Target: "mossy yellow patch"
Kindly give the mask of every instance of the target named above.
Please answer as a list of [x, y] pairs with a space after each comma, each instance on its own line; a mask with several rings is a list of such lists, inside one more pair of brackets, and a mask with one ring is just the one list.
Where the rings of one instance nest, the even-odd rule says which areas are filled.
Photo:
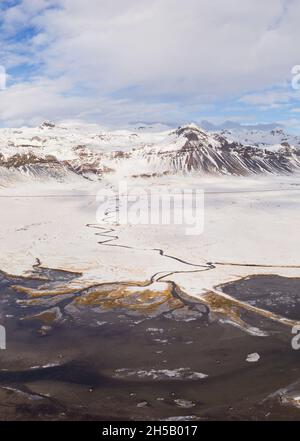
[[200, 298], [206, 303], [207, 303], [212, 311], [221, 314], [223, 314], [240, 324], [243, 324], [243, 322], [240, 318], [241, 310], [241, 306], [234, 300], [222, 296], [218, 294], [213, 292], [209, 292]]
[[77, 290], [73, 288], [65, 288], [54, 290], [46, 290], [41, 289], [39, 290], [21, 286], [17, 285], [10, 286], [15, 290], [15, 291], [26, 294], [28, 297], [33, 298], [47, 297], [56, 296], [60, 296], [68, 294], [73, 294], [78, 291]]
[[149, 289], [141, 289], [140, 285], [135, 284], [136, 290], [132, 284], [125, 286], [123, 285], [112, 291], [94, 291], [77, 298], [75, 302], [80, 305], [101, 306], [106, 309], [123, 308], [148, 313], [155, 310], [163, 304], [167, 304], [169, 309], [174, 309], [182, 307], [183, 303], [179, 299], [175, 299], [172, 294], [171, 286], [169, 286], [165, 289], [161, 291], [156, 291]]
[[46, 311], [39, 314], [32, 316], [26, 317], [25, 320], [38, 320], [42, 322], [44, 324], [49, 325], [53, 323], [54, 323], [57, 318], [57, 314], [54, 312], [50, 311]]
[[201, 297], [202, 301], [208, 304], [212, 311], [225, 315], [240, 325], [244, 325], [243, 319], [242, 321], [240, 317], [243, 310], [246, 310], [262, 316], [268, 319], [279, 322], [283, 324], [291, 327], [299, 324], [299, 322], [278, 315], [266, 310], [262, 309], [256, 307], [225, 295], [219, 294], [215, 292], [210, 292]]

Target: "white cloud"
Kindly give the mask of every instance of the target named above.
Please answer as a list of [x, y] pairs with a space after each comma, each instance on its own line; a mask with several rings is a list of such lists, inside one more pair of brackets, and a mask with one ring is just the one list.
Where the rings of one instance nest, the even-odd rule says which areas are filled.
[[147, 103], [139, 102], [128, 99], [113, 99], [89, 95], [90, 96], [70, 95], [65, 93], [68, 89], [69, 85], [67, 79], [51, 80], [46, 80], [42, 78], [35, 78], [31, 83], [23, 83], [14, 85], [0, 92], [0, 120], [4, 126], [32, 125], [38, 125], [42, 121], [47, 119], [58, 121], [66, 118], [101, 122], [107, 125], [125, 124], [129, 122], [146, 119], [150, 121], [174, 122], [183, 120], [185, 116], [184, 112], [179, 106], [175, 106], [171, 103], [152, 103], [150, 107]]
[[[37, 64], [43, 63], [39, 73], [50, 86], [46, 92], [41, 90], [41, 79], [28, 79], [23, 89], [30, 99], [31, 108], [26, 110], [16, 105], [23, 95], [15, 86], [8, 92], [12, 105], [6, 99], [7, 110], [1, 103], [0, 117], [11, 118], [21, 115], [21, 108], [29, 118], [39, 113], [52, 113], [57, 108], [56, 116], [69, 117], [68, 112], [75, 114], [72, 104], [76, 104], [77, 112], [95, 114], [100, 106], [104, 113], [119, 115], [122, 109], [117, 109], [118, 104], [135, 119], [142, 119], [157, 112], [159, 117], [168, 118], [169, 112], [183, 118], [192, 106], [196, 109], [205, 104], [243, 94], [242, 103], [256, 105], [284, 103], [291, 98], [284, 90], [276, 97], [273, 92], [261, 97], [250, 92], [261, 90], [289, 79], [291, 67], [300, 62], [297, 43], [300, 39], [300, 30], [297, 18], [300, 14], [300, 2], [279, 0], [226, 0], [185, 0], [111, 0], [23, 0], [20, 5], [10, 9], [4, 14], [3, 32], [10, 34], [30, 23], [36, 30], [36, 35], [28, 43], [11, 42], [4, 54], [9, 65], [27, 60]], [[49, 78], [59, 78], [60, 87], [51, 82]], [[174, 104], [166, 104], [167, 97], [172, 97]], [[82, 88], [89, 90], [85, 96], [81, 94]], [[73, 97], [65, 93], [73, 88]], [[48, 8], [56, 5], [60, 8]], [[37, 99], [40, 93], [43, 99]]]
[[59, 11], [49, 11], [40, 21], [45, 27], [50, 38], [58, 37], [46, 54], [48, 68], [52, 71], [60, 70], [66, 72], [75, 80], [81, 80], [83, 73], [86, 80], [97, 84], [100, 91], [113, 91], [131, 86], [138, 87], [138, 91], [147, 95], [166, 93], [188, 95], [208, 93], [213, 96], [220, 94], [244, 92], [248, 88], [262, 87], [284, 80], [290, 73], [291, 66], [299, 60], [299, 54], [295, 38], [300, 36], [298, 23], [293, 19], [293, 14], [300, 12], [300, 2], [292, 3], [290, 8], [295, 10], [286, 13], [285, 18], [276, 29], [269, 27], [283, 11], [282, 1], [274, 0], [263, 2], [256, 0], [245, 0], [242, 6], [240, 0], [214, 0], [210, 2], [198, 0], [160, 0], [148, 1], [116, 0], [112, 2], [89, 0], [88, 8], [83, 0], [60, 0], [64, 9]]
[[288, 83], [283, 85], [278, 85], [277, 88], [270, 90], [263, 91], [259, 93], [254, 93], [243, 96], [239, 99], [240, 102], [254, 106], [260, 105], [269, 106], [279, 106], [288, 103], [293, 99], [300, 99], [300, 91], [292, 90], [291, 84]]

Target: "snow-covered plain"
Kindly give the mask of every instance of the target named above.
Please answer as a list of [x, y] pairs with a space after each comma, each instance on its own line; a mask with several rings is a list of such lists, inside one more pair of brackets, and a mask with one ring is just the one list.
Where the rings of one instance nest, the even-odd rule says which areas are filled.
[[[298, 175], [288, 177], [248, 178], [207, 178], [187, 177], [183, 180], [169, 177], [127, 181], [130, 188], [137, 185], [190, 188], [205, 189], [204, 231], [197, 236], [187, 235], [185, 225], [128, 225], [116, 226], [107, 219], [101, 224], [97, 224], [96, 213], [98, 208], [96, 198], [98, 191], [117, 184], [113, 176], [102, 182], [92, 183], [79, 178], [67, 183], [49, 181], [32, 184], [31, 179], [25, 179], [17, 185], [1, 189], [1, 247], [0, 252], [1, 270], [13, 274], [28, 274], [38, 258], [43, 266], [84, 273], [76, 282], [81, 286], [104, 282], [127, 281], [147, 281], [157, 272], [183, 272], [166, 278], [176, 281], [188, 295], [200, 295], [221, 283], [256, 273], [272, 273], [290, 276], [299, 276], [299, 268], [287, 268], [300, 265], [299, 206], [300, 180]], [[204, 266], [209, 262], [216, 264], [216, 268], [209, 271], [194, 272], [199, 264]], [[158, 248], [163, 250], [164, 254], [176, 257], [196, 266], [189, 265], [159, 254]], [[111, 235], [119, 237], [108, 244], [98, 244], [108, 239]], [[130, 248], [106, 246], [111, 244], [129, 246]], [[257, 267], [242, 266], [248, 264], [261, 265]], [[105, 233], [109, 228], [114, 231]]]
[[[0, 270], [13, 275], [30, 276], [37, 262], [43, 267], [58, 269], [81, 273], [65, 286], [57, 286], [57, 290], [66, 291], [109, 282], [122, 282], [139, 285], [150, 286], [153, 291], [164, 291], [170, 282], [174, 282], [186, 295], [200, 298], [211, 292], [220, 293], [219, 286], [224, 283], [257, 274], [275, 274], [288, 277], [298, 277], [300, 265], [299, 201], [300, 191], [300, 175], [296, 173], [284, 176], [278, 176], [210, 177], [196, 174], [153, 177], [127, 178], [126, 183], [129, 189], [142, 188], [171, 190], [175, 188], [205, 191], [204, 230], [199, 235], [187, 235], [185, 225], [117, 225], [113, 222], [114, 204], [101, 221], [97, 218], [98, 205], [97, 196], [99, 191], [117, 189], [120, 177], [117, 173], [105, 174], [101, 179], [92, 181], [68, 172], [60, 182], [52, 177], [35, 177], [10, 169], [0, 169], [1, 227]], [[52, 148], [65, 153], [65, 140], [56, 134]], [[143, 134], [144, 140], [155, 139], [157, 143], [162, 142], [162, 132]], [[80, 129], [80, 135], [87, 144], [94, 142]], [[69, 146], [74, 144], [68, 137]], [[118, 144], [115, 138], [112, 144]], [[131, 141], [128, 137], [128, 147]]]

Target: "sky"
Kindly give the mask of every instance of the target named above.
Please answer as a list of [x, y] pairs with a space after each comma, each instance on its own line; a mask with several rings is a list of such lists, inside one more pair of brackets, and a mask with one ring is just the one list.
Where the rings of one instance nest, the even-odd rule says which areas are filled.
[[78, 120], [114, 126], [119, 126], [139, 122], [159, 122], [173, 126], [205, 119], [217, 124], [227, 120], [248, 124], [277, 122], [285, 125], [291, 131], [300, 133], [300, 77], [296, 77], [300, 63], [300, 0], [294, 0], [127, 0], [0, 0], [0, 64], [7, 71], [6, 88], [0, 91], [0, 126], [38, 125], [43, 120]]

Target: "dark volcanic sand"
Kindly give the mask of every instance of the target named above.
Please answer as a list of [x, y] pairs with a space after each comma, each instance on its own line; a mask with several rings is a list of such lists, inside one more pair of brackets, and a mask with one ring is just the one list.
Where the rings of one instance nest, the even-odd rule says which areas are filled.
[[[32, 315], [39, 307], [25, 307], [15, 303], [15, 299], [24, 299], [24, 294], [18, 293], [9, 287], [14, 284], [38, 286], [39, 282], [12, 279], [2, 275], [0, 282], [1, 308], [1, 324], [7, 327], [7, 350], [0, 352], [0, 420], [155, 420], [173, 418], [208, 420], [262, 420], [282, 419], [299, 420], [300, 410], [291, 406], [281, 405], [278, 397], [268, 398], [276, 391], [298, 381], [300, 377], [299, 352], [291, 348], [291, 329], [246, 312], [244, 319], [269, 332], [267, 337], [252, 336], [229, 324], [221, 323], [216, 316], [204, 312], [206, 308], [193, 309], [193, 304], [186, 308], [186, 313], [176, 317], [166, 313], [151, 318], [126, 314], [123, 310], [100, 310], [90, 307], [81, 308], [78, 316], [66, 313], [68, 302], [62, 302], [63, 320], [41, 333], [41, 323], [37, 320], [18, 320], [26, 315]], [[284, 279], [283, 286], [275, 275], [266, 279], [256, 277], [225, 286], [223, 290], [233, 296], [249, 302], [259, 302], [259, 306], [295, 318], [299, 317], [298, 310], [290, 307], [290, 298], [296, 299], [299, 282], [292, 279]], [[246, 363], [247, 354], [258, 352], [261, 357], [258, 363]], [[72, 276], [58, 272], [50, 272], [47, 277], [67, 279]], [[280, 299], [280, 307], [275, 303], [269, 304], [269, 296], [275, 296]], [[206, 374], [207, 378], [199, 378], [199, 373]]]
[[300, 278], [289, 278], [272, 275], [258, 275], [256, 276], [247, 278], [238, 282], [230, 283], [223, 287], [223, 291], [231, 296], [243, 301], [256, 307], [267, 310], [293, 320], [300, 320]]

